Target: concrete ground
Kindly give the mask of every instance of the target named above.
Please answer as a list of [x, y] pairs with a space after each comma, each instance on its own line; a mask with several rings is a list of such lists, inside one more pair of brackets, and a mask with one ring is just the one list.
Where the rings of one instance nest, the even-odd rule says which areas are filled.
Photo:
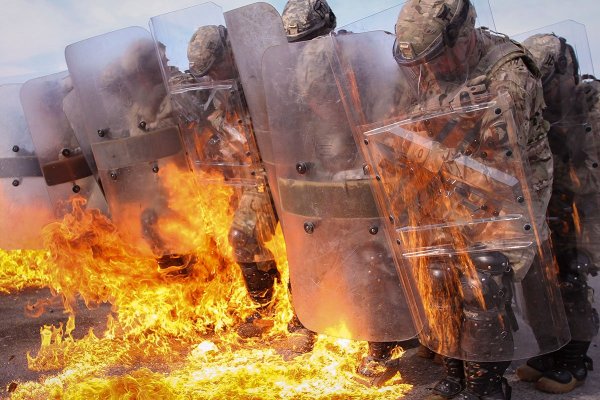
[[[37, 380], [39, 373], [27, 370], [26, 352], [35, 353], [39, 347], [40, 336], [39, 335], [40, 327], [45, 324], [56, 324], [60, 321], [66, 322], [66, 317], [63, 313], [60, 304], [48, 305], [45, 312], [40, 318], [30, 318], [25, 316], [24, 311], [26, 306], [40, 299], [50, 298], [49, 290], [42, 289], [31, 289], [9, 295], [0, 295], [0, 398], [9, 398], [8, 388], [13, 381]], [[416, 385], [413, 391], [403, 398], [407, 400], [423, 399], [430, 392], [430, 388], [443, 376], [442, 368], [429, 360], [425, 360], [416, 356], [416, 349], [410, 349], [402, 359], [401, 369], [403, 381]], [[514, 362], [508, 370], [507, 376], [513, 388], [513, 399], [518, 400], [554, 399], [559, 400], [569, 399], [600, 400], [600, 367], [591, 372], [584, 386], [564, 395], [550, 395], [538, 392], [534, 389], [532, 384], [522, 383], [517, 378], [513, 370], [523, 362]], [[101, 332], [106, 323], [106, 317], [110, 312], [109, 307], [105, 306], [98, 309], [79, 312], [74, 337], [81, 337], [91, 328], [98, 328], [97, 332]], [[588, 354], [600, 365], [600, 342], [596, 337]], [[591, 281], [600, 294], [600, 277]]]

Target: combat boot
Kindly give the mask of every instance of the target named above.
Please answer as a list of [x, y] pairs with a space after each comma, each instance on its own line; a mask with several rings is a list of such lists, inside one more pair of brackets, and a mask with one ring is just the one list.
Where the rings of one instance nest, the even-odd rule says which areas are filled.
[[545, 372], [541, 378], [536, 382], [536, 389], [544, 392], [556, 394], [566, 393], [571, 391], [577, 387], [583, 385], [587, 376], [588, 370], [593, 370], [593, 362], [586, 354], [591, 342], [583, 341], [572, 341], [555, 353], [555, 364], [552, 370]]
[[444, 378], [435, 385], [433, 389], [433, 394], [426, 399], [430, 400], [441, 400], [453, 398], [463, 391], [465, 387], [464, 365], [462, 360], [447, 357], [443, 357], [443, 362], [446, 372], [446, 377]]
[[545, 372], [551, 371], [554, 366], [554, 359], [555, 353], [545, 354], [546, 355], [537, 356], [527, 360], [526, 364], [521, 366], [516, 370], [516, 374], [521, 381], [526, 382], [536, 382], [543, 376]]
[[246, 318], [245, 322], [238, 326], [237, 332], [240, 337], [245, 338], [260, 337], [274, 325], [273, 321], [263, 318], [266, 308], [272, 299], [274, 282], [280, 278], [275, 262], [272, 260], [260, 263], [255, 262], [247, 263], [238, 263], [241, 269], [248, 292], [251, 299], [260, 305], [256, 312]]
[[357, 380], [365, 385], [378, 387], [383, 385], [395, 375], [399, 370], [399, 359], [392, 359], [392, 351], [396, 346], [396, 342], [369, 342], [368, 356], [363, 357], [356, 371], [359, 376]]
[[464, 361], [465, 369], [464, 369], [466, 385], [466, 389], [459, 394], [455, 399], [462, 400], [510, 400], [512, 389], [503, 375], [510, 364], [510, 361], [498, 362], [480, 362]]
[[297, 317], [294, 313], [293, 319], [288, 324], [288, 331], [291, 333], [285, 339], [275, 344], [276, 351], [287, 361], [288, 361], [298, 356], [312, 351], [316, 340], [316, 333], [306, 328]]

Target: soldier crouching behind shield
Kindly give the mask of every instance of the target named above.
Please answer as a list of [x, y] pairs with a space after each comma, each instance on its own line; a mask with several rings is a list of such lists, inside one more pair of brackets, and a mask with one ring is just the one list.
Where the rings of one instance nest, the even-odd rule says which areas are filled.
[[[342, 109], [338, 91], [333, 83], [333, 76], [330, 69], [328, 54], [329, 42], [323, 39], [305, 47], [299, 60], [295, 73], [295, 83], [300, 102], [306, 103], [312, 111], [313, 123], [307, 125], [307, 129], [314, 129], [316, 140], [317, 156], [321, 168], [313, 168], [332, 175], [331, 180], [339, 182], [347, 181], [352, 182], [366, 179], [363, 169], [364, 160], [358, 154], [358, 150]], [[300, 42], [312, 40], [331, 33], [336, 28], [336, 16], [325, 0], [289, 0], [283, 10], [282, 19], [288, 42]], [[368, 353], [357, 368], [357, 373], [367, 378], [371, 385], [380, 386], [393, 377], [397, 371], [398, 360], [392, 357], [393, 351], [401, 342], [377, 342], [369, 341], [368, 346]], [[379, 254], [388, 256], [379, 258], [381, 263], [392, 263], [388, 248], [366, 249], [362, 241], [353, 245], [359, 255], [361, 247], [364, 254]], [[348, 264], [348, 268], [363, 268], [370, 263], [367, 258], [356, 258], [340, 255]], [[365, 209], [374, 207], [374, 204], [363, 204]], [[356, 198], [353, 202], [360, 202], [365, 200]], [[373, 315], [374, 319], [382, 316]]]
[[[396, 40], [393, 51], [395, 59], [401, 68], [410, 69], [418, 84], [417, 93], [422, 110], [446, 109], [452, 100], [463, 99], [462, 94], [487, 92], [494, 95], [507, 90], [514, 103], [518, 144], [533, 170], [533, 212], [537, 231], [542, 241], [547, 240], [547, 229], [544, 219], [552, 182], [552, 159], [546, 135], [547, 127], [540, 114], [544, 104], [538, 70], [526, 51], [503, 35], [495, 34], [485, 29], [475, 29], [475, 10], [469, 0], [424, 1], [410, 0], [402, 8], [395, 28]], [[426, 261], [434, 303], [438, 299], [440, 308], [463, 313], [456, 327], [456, 348], [450, 351], [465, 360], [445, 357], [446, 377], [435, 386], [432, 399], [510, 399], [511, 389], [503, 375], [512, 358], [520, 356], [513, 353], [513, 332], [518, 329], [511, 307], [513, 281], [522, 279], [527, 274], [538, 270], [543, 262], [536, 254], [536, 245], [520, 250], [509, 250], [472, 252], [463, 258], [430, 256]], [[430, 186], [417, 190], [413, 204], [420, 204], [422, 215], [429, 213], [430, 223], [445, 221], [448, 215], [439, 215], [439, 207], [423, 200], [423, 190], [434, 196], [444, 192]], [[470, 144], [501, 142], [506, 139], [502, 130], [487, 129]], [[481, 159], [497, 157], [492, 147], [480, 153]], [[482, 124], [493, 127], [494, 115], [490, 115]], [[440, 238], [428, 237], [426, 245], [434, 245]], [[457, 236], [449, 242], [461, 242]], [[432, 338], [442, 342], [450, 338]]]
[[[169, 100], [164, 90], [159, 64], [156, 60], [156, 51], [152, 42], [148, 40], [140, 40], [131, 44], [124, 57], [107, 66], [102, 75], [102, 84], [104, 89], [115, 97], [115, 101], [122, 107], [123, 112], [120, 123], [124, 126], [131, 137], [144, 135], [151, 131], [176, 125]], [[151, 206], [143, 210], [140, 215], [142, 234], [156, 258], [160, 269], [173, 268], [169, 275], [190, 274], [196, 261], [195, 255], [175, 252], [171, 249], [172, 245], [160, 233], [159, 220], [169, 215], [168, 196], [166, 189], [161, 186], [159, 191], [153, 194], [149, 199]], [[129, 190], [135, 193], [144, 193], [146, 188], [142, 187], [135, 188], [135, 184], [145, 185], [145, 181], [141, 180], [131, 183]]]
[[[274, 235], [277, 221], [272, 198], [261, 164], [260, 156], [251, 132], [242, 132], [230, 123], [228, 110], [233, 107], [227, 98], [223, 98], [217, 93], [207, 111], [207, 119], [214, 134], [206, 144], [211, 157], [215, 158], [242, 159], [247, 156], [246, 151], [250, 152], [255, 168], [260, 171], [256, 174], [256, 185], [244, 185], [236, 208], [232, 225], [229, 232], [229, 239], [234, 252], [234, 258], [240, 267], [250, 298], [260, 305], [257, 311], [238, 327], [238, 334], [243, 337], [255, 337], [261, 335], [272, 325], [262, 317], [272, 299], [274, 282], [281, 278], [272, 253], [265, 247], [265, 243]], [[227, 80], [237, 76], [233, 62], [226, 28], [222, 26], [209, 25], [198, 28], [190, 40], [187, 50], [190, 74], [196, 79]], [[311, 351], [314, 344], [315, 334], [304, 327], [295, 315], [287, 328], [293, 334], [282, 346], [296, 355]], [[222, 171], [227, 182], [231, 174], [226, 167]], [[241, 94], [242, 107], [246, 107], [245, 99]]]
[[552, 195], [548, 209], [548, 217], [552, 241], [559, 267], [559, 279], [572, 339], [567, 345], [555, 352], [529, 359], [525, 365], [516, 370], [521, 381], [536, 382], [536, 389], [552, 393], [566, 393], [585, 382], [588, 370], [592, 369], [592, 361], [586, 354], [592, 339], [598, 332], [598, 313], [592, 306], [593, 290], [587, 283], [587, 274], [596, 275], [600, 259], [599, 238], [600, 220], [598, 216], [600, 205], [600, 195], [598, 163], [600, 159], [600, 99], [598, 95], [600, 83], [594, 79], [580, 82], [577, 59], [573, 48], [564, 39], [551, 34], [539, 34], [526, 39], [523, 44], [530, 50], [541, 71], [546, 105], [543, 116], [551, 125], [548, 135], [554, 159], [554, 178]]

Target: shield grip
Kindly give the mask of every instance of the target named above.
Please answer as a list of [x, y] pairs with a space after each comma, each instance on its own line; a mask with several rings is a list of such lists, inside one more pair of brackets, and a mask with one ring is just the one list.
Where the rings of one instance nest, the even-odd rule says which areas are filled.
[[42, 171], [46, 182], [48, 186], [53, 186], [68, 182], [70, 182], [85, 178], [92, 175], [91, 170], [83, 154], [80, 154], [61, 160], [50, 162], [42, 166]]
[[123, 168], [147, 162], [152, 162], [179, 153], [182, 149], [179, 133], [177, 127], [169, 127], [138, 136], [112, 140], [105, 142], [92, 144], [92, 150], [99, 170], [107, 170]]

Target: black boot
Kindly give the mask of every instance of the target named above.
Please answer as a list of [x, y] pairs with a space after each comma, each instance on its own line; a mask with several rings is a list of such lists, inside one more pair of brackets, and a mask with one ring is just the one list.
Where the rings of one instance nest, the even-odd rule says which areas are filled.
[[397, 342], [368, 342], [368, 352], [367, 356], [363, 358], [357, 369], [357, 373], [366, 380], [359, 378], [360, 382], [368, 386], [374, 386], [378, 387], [383, 385], [395, 375], [399, 370], [398, 363], [398, 359], [392, 359], [392, 351], [397, 346]]
[[256, 302], [260, 305], [260, 308], [253, 314], [247, 318], [245, 322], [238, 326], [237, 331], [238, 335], [244, 338], [259, 337], [273, 326], [273, 321], [263, 320], [262, 315], [265, 309], [272, 299], [273, 291], [273, 286], [276, 279], [280, 279], [279, 273], [273, 260], [260, 263], [253, 262], [251, 263], [239, 263], [249, 295]]
[[496, 362], [482, 362], [464, 361], [465, 369], [464, 369], [466, 385], [466, 389], [457, 396], [456, 399], [463, 400], [510, 400], [512, 390], [507, 381], [503, 376], [504, 373], [510, 364], [510, 361]]
[[516, 374], [522, 382], [537, 382], [544, 374], [544, 373], [552, 370], [554, 366], [554, 359], [556, 352], [552, 353], [534, 357], [528, 360], [527, 360], [526, 364], [521, 366], [516, 370]]
[[284, 339], [274, 345], [277, 352], [287, 361], [291, 360], [298, 356], [312, 351], [316, 340], [316, 333], [306, 328], [294, 313], [292, 320], [288, 324], [288, 330], [291, 334]]
[[446, 372], [446, 377], [444, 378], [435, 385], [433, 389], [433, 395], [429, 397], [430, 400], [443, 399], [447, 399], [452, 398], [460, 393], [465, 387], [464, 365], [462, 360], [447, 357], [443, 357], [443, 362]]
[[544, 373], [544, 376], [539, 379], [536, 384], [536, 389], [544, 392], [557, 394], [570, 392], [575, 388], [584, 384], [588, 370], [593, 370], [593, 362], [586, 354], [591, 342], [587, 341], [572, 341], [555, 353], [555, 364], [553, 369]]

